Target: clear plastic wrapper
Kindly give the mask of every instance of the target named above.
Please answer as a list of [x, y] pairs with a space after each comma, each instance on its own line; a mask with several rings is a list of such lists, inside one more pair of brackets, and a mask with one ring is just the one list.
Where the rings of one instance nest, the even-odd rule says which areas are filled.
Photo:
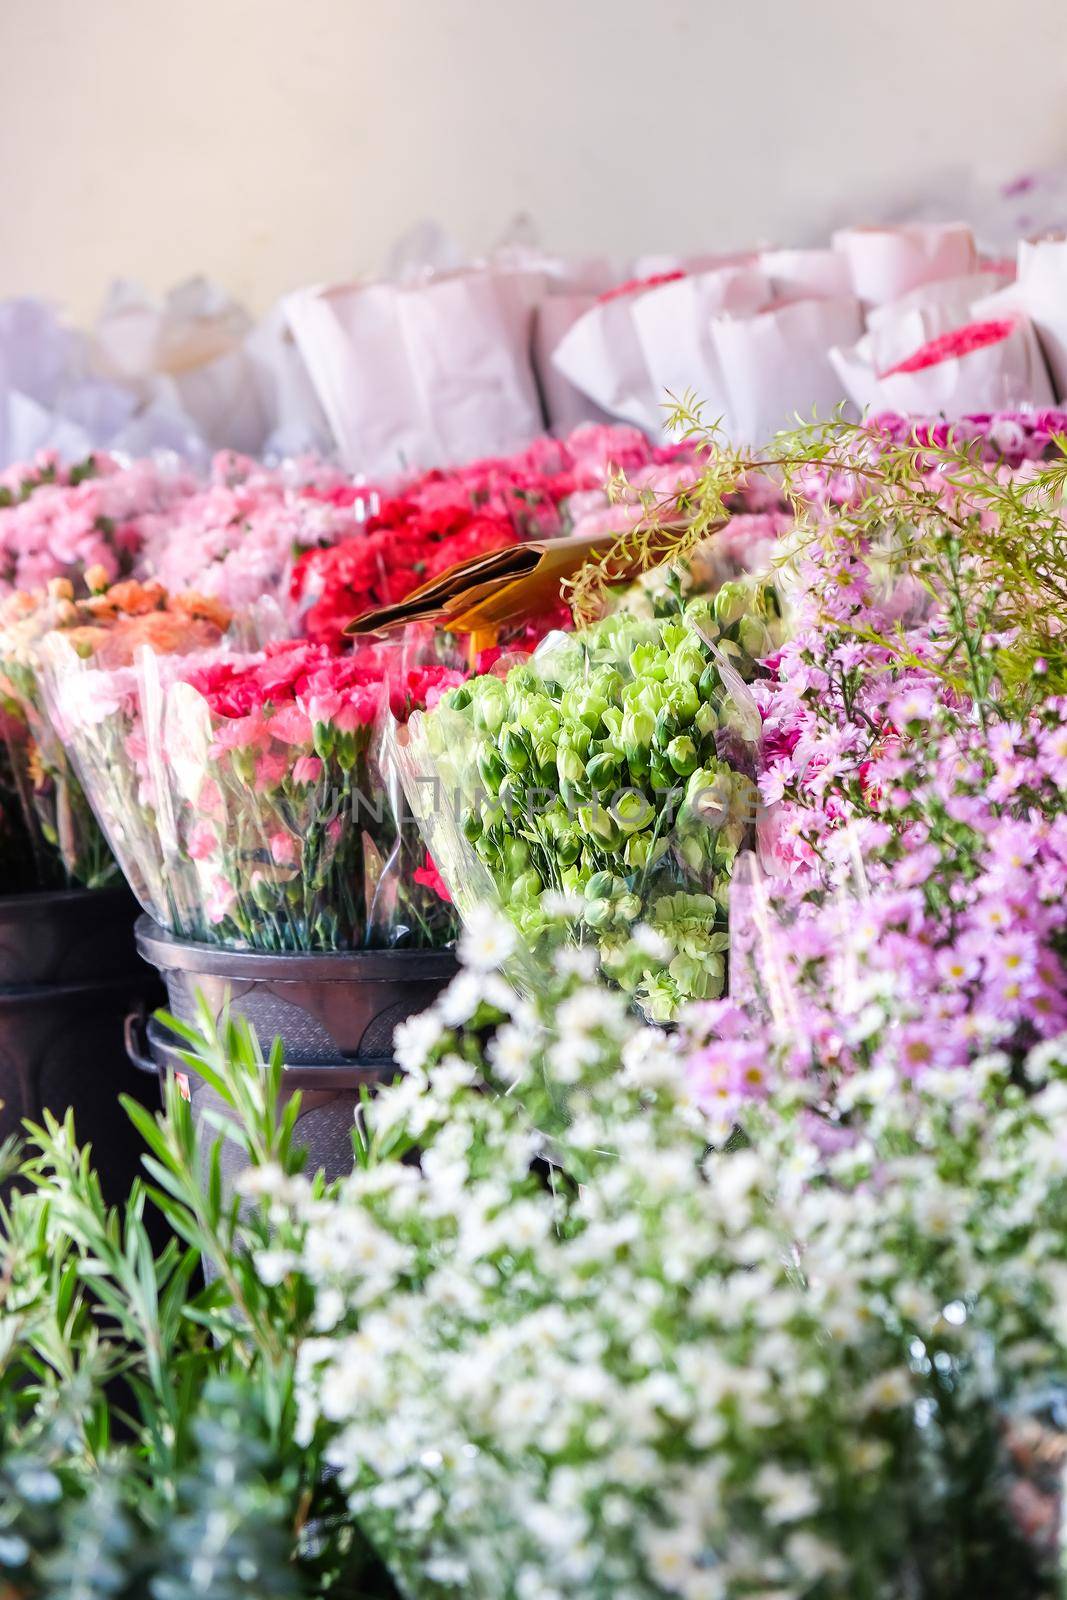
[[127, 582], [100, 591], [77, 603], [69, 598], [69, 585], [56, 583], [48, 595], [16, 594], [5, 603], [0, 628], [0, 687], [4, 708], [4, 733], [11, 773], [35, 849], [38, 879], [42, 886], [68, 882], [96, 888], [119, 882], [121, 873], [71, 760], [67, 725], [53, 722], [47, 691], [48, 662], [54, 648], [61, 648], [93, 671], [126, 669], [135, 652], [150, 638], [159, 650], [202, 647], [217, 642], [230, 619], [227, 611], [192, 594], [173, 600], [158, 585]]
[[182, 938], [262, 950], [340, 950], [375, 945], [446, 943], [452, 928], [443, 900], [417, 874], [425, 863], [402, 834], [378, 761], [381, 725], [399, 677], [398, 651], [373, 645], [344, 658], [302, 641], [277, 642], [253, 653], [228, 647], [190, 656], [164, 655], [145, 647], [130, 666], [111, 667], [80, 658], [63, 638], [49, 640], [46, 681], [52, 718], [69, 746], [98, 817], [134, 892], [150, 916]]
[[760, 716], [741, 677], [724, 653], [713, 601], [702, 601], [668, 618], [643, 620], [616, 613], [578, 635], [551, 634], [528, 660], [464, 684], [394, 735], [391, 752], [432, 857], [462, 916], [487, 902], [503, 908], [522, 936], [514, 974], [533, 984], [546, 941], [558, 938], [558, 912], [568, 915], [574, 944], [595, 944], [608, 972], [654, 1020], [669, 1021], [685, 1000], [717, 996], [722, 986], [727, 942], [725, 913], [731, 867], [754, 818], [753, 760]]
[[0, 619], [0, 700], [11, 800], [20, 810], [33, 858], [35, 879], [42, 888], [78, 883], [98, 888], [118, 879], [119, 871], [68, 759], [65, 748], [52, 727], [43, 702], [39, 672], [39, 648], [46, 633], [55, 623], [56, 603], [45, 596], [18, 594], [5, 601]]
[[1051, 1383], [1020, 1396], [1002, 1409], [1002, 1442], [1005, 1465], [1005, 1495], [1012, 1521], [1049, 1580], [1057, 1580], [1053, 1593], [1063, 1595], [1067, 1588], [1067, 1390], [1062, 1383]]

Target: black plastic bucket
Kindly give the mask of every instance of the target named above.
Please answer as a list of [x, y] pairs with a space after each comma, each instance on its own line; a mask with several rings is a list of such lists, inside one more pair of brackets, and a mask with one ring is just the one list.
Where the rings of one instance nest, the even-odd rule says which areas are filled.
[[126, 978], [136, 973], [147, 983], [151, 976], [137, 957], [132, 928], [139, 909], [136, 900], [125, 886], [105, 889], [75, 889], [0, 896], [0, 987], [52, 984], [74, 984]]
[[[308, 1171], [323, 1172], [329, 1181], [352, 1170], [353, 1160], [352, 1129], [361, 1090], [393, 1075], [394, 1067], [390, 1060], [376, 1067], [348, 1064], [284, 1066], [281, 1096], [283, 1103], [299, 1090], [302, 1105], [293, 1131], [296, 1145], [306, 1151]], [[182, 1058], [183, 1042], [154, 1017], [146, 1022], [132, 1015], [127, 1024], [126, 1043], [131, 1063], [142, 1072], [158, 1079], [161, 1089], [168, 1073], [173, 1073], [180, 1093], [190, 1102], [201, 1165], [201, 1177], [206, 1180], [208, 1158], [219, 1133], [218, 1123], [205, 1115], [206, 1111], [232, 1117], [232, 1112], [208, 1083]], [[225, 1140], [220, 1151], [220, 1173], [225, 1193], [231, 1192], [234, 1181], [247, 1165], [243, 1149], [233, 1140]]]
[[140, 1170], [141, 1141], [117, 1100], [125, 1092], [153, 1110], [159, 1106], [158, 1086], [148, 1084], [131, 1066], [124, 1045], [124, 1023], [131, 1011], [148, 1012], [162, 1001], [158, 978], [137, 954], [132, 935], [136, 904], [127, 890], [61, 891], [0, 897], [0, 1138], [22, 1131], [23, 1118], [39, 1122], [46, 1108], [59, 1118], [72, 1108], [78, 1142], [91, 1144], [104, 1198], [110, 1204], [120, 1204]]
[[227, 1004], [253, 1026], [265, 1050], [280, 1037], [288, 1068], [352, 1065], [374, 1069], [392, 1068], [392, 1036], [399, 1021], [428, 1007], [458, 970], [452, 951], [395, 950], [318, 953], [273, 953], [233, 950], [177, 938], [143, 915], [134, 929], [140, 955], [158, 970], [167, 988], [170, 1010], [178, 1019], [197, 1025], [197, 993], [203, 996], [216, 1021]]
[[[280, 1038], [284, 1063], [282, 1097], [302, 1093], [295, 1140], [307, 1151], [307, 1168], [332, 1178], [352, 1170], [352, 1123], [362, 1088], [394, 1076], [393, 1033], [399, 1022], [429, 1006], [458, 970], [453, 952], [406, 950], [282, 954], [232, 950], [173, 937], [146, 915], [135, 926], [137, 946], [143, 958], [157, 968], [166, 986], [171, 1014], [183, 1021], [198, 1025], [197, 995], [203, 996], [215, 1021], [226, 1008], [250, 1022], [265, 1052]], [[131, 1060], [144, 1071], [164, 1076], [171, 1069], [192, 1107], [202, 1165], [217, 1135], [217, 1127], [203, 1116], [206, 1110], [225, 1111], [213, 1090], [179, 1058], [176, 1039], [154, 1019], [142, 1033], [131, 1024], [126, 1037]], [[245, 1164], [242, 1150], [228, 1141], [221, 1154], [223, 1182], [229, 1186]]]

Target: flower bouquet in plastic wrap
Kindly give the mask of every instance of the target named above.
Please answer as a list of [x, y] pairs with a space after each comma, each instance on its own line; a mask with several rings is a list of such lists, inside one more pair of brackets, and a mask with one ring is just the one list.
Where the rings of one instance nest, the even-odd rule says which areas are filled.
[[124, 462], [101, 451], [65, 467], [54, 453], [42, 452], [31, 461], [17, 464], [0, 473], [0, 594], [17, 589], [38, 590], [57, 577], [79, 584], [87, 568], [101, 568], [109, 583], [132, 573], [142, 547], [141, 519], [152, 513], [161, 513], [179, 503], [195, 484], [187, 471], [151, 460]]
[[[307, 641], [273, 641], [259, 651], [236, 650], [231, 642], [195, 654], [165, 655], [145, 646], [129, 665], [83, 657], [59, 637], [50, 641], [46, 680], [52, 719], [72, 750], [91, 802], [136, 896], [154, 919], [179, 937], [257, 950], [341, 950], [376, 944], [446, 942], [451, 914], [445, 901], [411, 872], [400, 893], [396, 879], [410, 862], [410, 851], [401, 859], [397, 821], [377, 767], [378, 730], [399, 669], [396, 650], [372, 645], [343, 658]], [[423, 696], [432, 692], [436, 674], [427, 667], [418, 686]], [[448, 685], [459, 677], [440, 668]]]
[[47, 590], [33, 595], [20, 590], [6, 599], [0, 611], [0, 697], [8, 768], [36, 857], [36, 880], [43, 886], [73, 882], [97, 888], [119, 881], [119, 869], [70, 760], [68, 740], [51, 721], [45, 701], [44, 675], [50, 640], [58, 640], [76, 659], [126, 671], [136, 652], [146, 644], [160, 652], [201, 648], [218, 642], [230, 622], [230, 613], [217, 603], [192, 593], [170, 596], [160, 585], [129, 580], [109, 586], [104, 567], [86, 571], [87, 598], [75, 602], [70, 581], [54, 578]]
[[723, 987], [729, 873], [754, 816], [753, 752], [759, 736], [759, 713], [742, 678], [723, 649], [722, 599], [700, 599], [666, 617], [643, 619], [615, 613], [575, 635], [551, 634], [527, 661], [451, 689], [432, 712], [414, 716], [394, 739], [396, 761], [432, 857], [462, 915], [484, 902], [498, 904], [518, 927], [529, 964], [516, 970], [520, 981], [535, 982], [539, 947], [563, 908], [576, 945], [595, 944], [606, 972], [655, 1020], [667, 1022], [688, 999], [715, 997]]

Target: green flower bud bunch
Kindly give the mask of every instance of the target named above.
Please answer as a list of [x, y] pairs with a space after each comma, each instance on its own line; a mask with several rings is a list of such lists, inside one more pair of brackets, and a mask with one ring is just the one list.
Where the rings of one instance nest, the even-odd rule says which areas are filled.
[[[746, 678], [752, 674], [756, 662], [775, 653], [785, 641], [786, 631], [782, 598], [776, 585], [765, 576], [744, 575], [725, 579], [715, 570], [715, 542], [713, 538], [694, 552], [649, 571], [616, 596], [613, 607], [632, 616], [662, 618], [688, 613], [699, 625], [706, 638], [714, 639], [734, 667]], [[702, 562], [699, 558], [702, 550], [709, 553]]]
[[[416, 734], [423, 787], [429, 770], [439, 787], [434, 806], [421, 809], [427, 842], [461, 911], [490, 895], [503, 907], [533, 953], [558, 935], [559, 911], [565, 908], [575, 943], [596, 945], [605, 971], [657, 1021], [670, 1021], [683, 1002], [719, 996], [724, 984], [728, 890], [734, 861], [754, 818], [756, 792], [752, 779], [720, 757], [717, 749], [743, 750], [753, 731], [754, 707], [738, 703], [739, 682], [718, 651], [722, 630], [688, 608], [669, 616], [639, 619], [619, 612], [574, 635], [558, 635], [506, 676], [475, 678], [445, 696]], [[454, 829], [445, 821], [454, 807]]]
[[786, 629], [782, 600], [777, 588], [765, 579], [747, 576], [726, 581], [711, 595], [701, 596], [689, 603], [689, 611], [707, 637], [715, 639], [724, 655], [745, 679], [752, 675], [756, 662], [774, 654], [785, 643]]

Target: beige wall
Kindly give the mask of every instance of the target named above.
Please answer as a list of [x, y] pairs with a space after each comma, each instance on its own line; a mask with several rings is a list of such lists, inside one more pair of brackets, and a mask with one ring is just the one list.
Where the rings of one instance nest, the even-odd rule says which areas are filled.
[[1067, 141], [1067, 0], [692, 0], [0, 0], [0, 293], [35, 291], [62, 298], [81, 315], [93, 308], [107, 279], [120, 271], [158, 288], [199, 269], [216, 275], [259, 307], [293, 284], [377, 266], [397, 234], [420, 216], [437, 215], [470, 247], [487, 246], [520, 208], [536, 217], [544, 242], [563, 249], [687, 248], [800, 235], [806, 219], [920, 178], [926, 169], [977, 164], [1000, 174], [1063, 154]]

